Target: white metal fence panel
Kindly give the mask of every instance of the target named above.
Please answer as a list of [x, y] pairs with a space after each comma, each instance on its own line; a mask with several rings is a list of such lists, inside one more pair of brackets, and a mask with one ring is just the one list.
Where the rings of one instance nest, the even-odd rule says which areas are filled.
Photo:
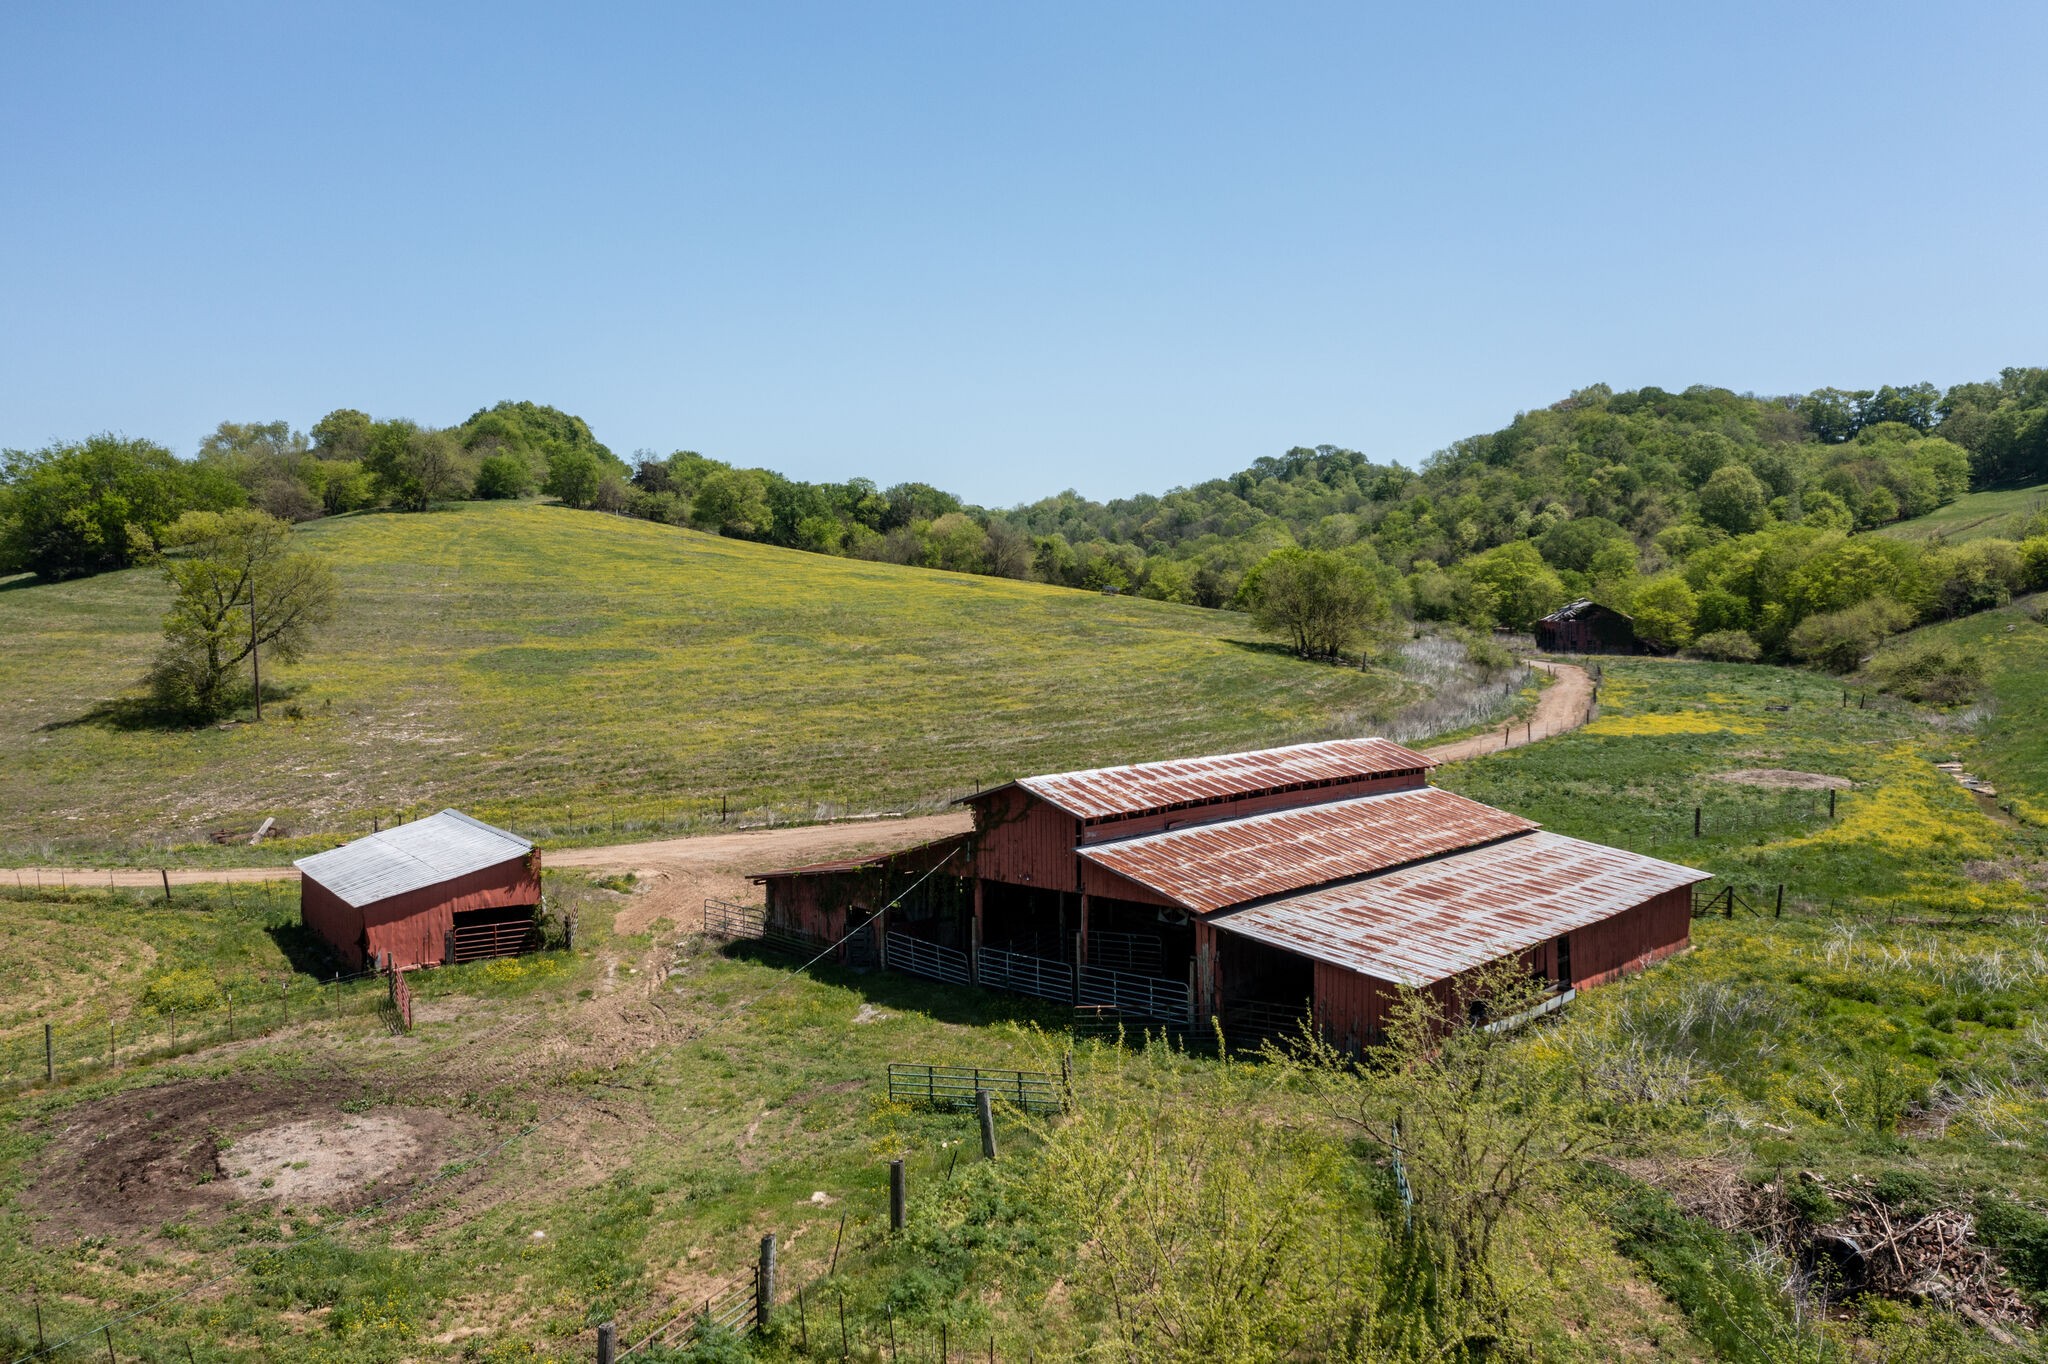
[[980, 982], [984, 987], [1062, 1001], [1071, 1000], [1073, 993], [1073, 968], [1063, 961], [985, 947], [979, 953]]
[[1107, 1005], [1123, 1013], [1177, 1023], [1193, 1024], [1192, 999], [1187, 985], [1182, 982], [1116, 971], [1091, 965], [1081, 968], [1079, 1002], [1083, 1005]]
[[886, 937], [886, 963], [889, 968], [951, 983], [966, 985], [972, 983], [967, 955], [955, 949], [897, 932], [887, 932]]

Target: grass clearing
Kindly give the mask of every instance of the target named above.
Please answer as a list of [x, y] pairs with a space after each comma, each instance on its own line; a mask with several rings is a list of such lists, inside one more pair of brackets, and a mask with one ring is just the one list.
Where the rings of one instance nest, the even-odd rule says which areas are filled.
[[479, 503], [425, 515], [361, 515], [310, 523], [297, 536], [341, 574], [347, 607], [312, 659], [268, 679], [291, 696], [268, 707], [266, 723], [170, 732], [130, 726], [121, 709], [154, 650], [167, 588], [147, 569], [52, 585], [15, 580], [0, 590], [0, 626], [14, 642], [0, 666], [0, 854], [14, 860], [144, 859], [165, 845], [200, 845], [180, 855], [247, 859], [249, 849], [201, 842], [214, 829], [250, 830], [271, 815], [288, 837], [254, 854], [283, 860], [399, 816], [454, 805], [545, 839], [599, 842], [628, 832], [716, 825], [722, 800], [736, 821], [917, 808], [1001, 775], [1268, 745], [1337, 729], [1368, 730], [1415, 690], [1392, 673], [1302, 663], [1257, 640], [1244, 617], [1198, 608], [813, 555], [545, 505]]
[[1969, 493], [1927, 515], [1885, 526], [1875, 533], [1916, 541], [1937, 540], [1954, 545], [1981, 538], [2016, 538], [2030, 519], [2048, 510], [2048, 485]]

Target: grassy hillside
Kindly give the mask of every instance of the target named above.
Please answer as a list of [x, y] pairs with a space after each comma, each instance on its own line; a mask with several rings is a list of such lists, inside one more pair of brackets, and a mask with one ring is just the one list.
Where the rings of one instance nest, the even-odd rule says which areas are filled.
[[1386, 675], [1296, 662], [1258, 643], [1243, 617], [1189, 607], [804, 554], [640, 522], [529, 504], [469, 504], [445, 513], [341, 517], [303, 527], [300, 542], [330, 559], [345, 583], [346, 611], [309, 662], [276, 675], [295, 694], [264, 723], [177, 733], [131, 725], [120, 706], [152, 654], [167, 588], [146, 569], [51, 585], [14, 580], [0, 598], [0, 856], [62, 856], [191, 840], [216, 827], [251, 828], [267, 814], [291, 832], [366, 830], [373, 815], [452, 803], [540, 834], [590, 833], [715, 817], [722, 795], [736, 817], [898, 809], [1003, 774], [1282, 742], [1390, 704], [1402, 690]]
[[2010, 803], [2033, 824], [2048, 828], [2048, 618], [2048, 594], [2035, 594], [2005, 608], [1915, 631], [1894, 642], [1891, 649], [1912, 649], [1930, 643], [1966, 646], [1982, 655], [1987, 685], [1986, 714], [1959, 744], [1958, 756], [1998, 787], [2000, 803]]
[[1964, 494], [1953, 502], [1930, 513], [1882, 528], [1878, 533], [1914, 541], [1938, 540], [1951, 545], [1988, 537], [2016, 538], [2030, 519], [2048, 509], [2048, 485]]

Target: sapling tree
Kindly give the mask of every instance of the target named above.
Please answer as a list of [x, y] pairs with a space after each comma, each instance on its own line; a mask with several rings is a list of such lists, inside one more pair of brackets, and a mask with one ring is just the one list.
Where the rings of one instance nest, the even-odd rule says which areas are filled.
[[291, 548], [289, 524], [255, 510], [186, 513], [163, 534], [163, 571], [177, 593], [163, 623], [165, 641], [147, 679], [160, 707], [168, 712], [209, 720], [227, 712], [240, 697], [234, 680], [247, 662], [260, 719], [260, 666], [263, 659], [295, 662], [309, 646], [313, 631], [333, 615], [337, 594], [333, 573], [321, 560]]

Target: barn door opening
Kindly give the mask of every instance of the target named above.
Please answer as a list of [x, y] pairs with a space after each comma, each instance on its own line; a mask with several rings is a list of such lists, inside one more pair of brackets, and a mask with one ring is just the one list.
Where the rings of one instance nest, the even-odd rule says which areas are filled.
[[450, 964], [498, 957], [511, 956], [536, 949], [540, 941], [532, 907], [513, 906], [455, 912], [450, 955]]

